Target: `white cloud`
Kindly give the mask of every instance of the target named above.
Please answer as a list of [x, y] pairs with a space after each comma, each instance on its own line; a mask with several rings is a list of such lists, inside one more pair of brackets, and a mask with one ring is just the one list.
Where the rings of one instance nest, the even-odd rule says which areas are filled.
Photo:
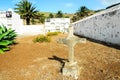
[[73, 7], [75, 5], [71, 3], [66, 3], [65, 6], [68, 7]]
[[99, 0], [103, 5], [108, 6], [113, 4], [118, 3], [120, 2], [120, 0]]

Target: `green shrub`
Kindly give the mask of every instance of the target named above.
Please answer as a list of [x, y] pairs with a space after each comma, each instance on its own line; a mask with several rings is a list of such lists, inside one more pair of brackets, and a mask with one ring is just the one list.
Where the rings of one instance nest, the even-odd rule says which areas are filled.
[[0, 28], [0, 53], [1, 55], [4, 51], [9, 50], [8, 46], [14, 43], [14, 38], [15, 40], [16, 35], [15, 31], [10, 28], [8, 29], [3, 25], [1, 25]]
[[49, 32], [48, 31], [47, 36], [54, 36], [59, 34], [61, 32]]
[[41, 35], [40, 35], [34, 39], [33, 42], [50, 42], [51, 40], [51, 38], [47, 36]]

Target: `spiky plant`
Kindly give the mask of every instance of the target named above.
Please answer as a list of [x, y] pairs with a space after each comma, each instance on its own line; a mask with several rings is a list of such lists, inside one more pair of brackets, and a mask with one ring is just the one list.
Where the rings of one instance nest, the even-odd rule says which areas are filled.
[[12, 28], [7, 29], [6, 26], [2, 25], [0, 27], [0, 53], [1, 55], [4, 51], [9, 50], [8, 46], [14, 43], [14, 40], [17, 35], [16, 36], [15, 30], [10, 29]]

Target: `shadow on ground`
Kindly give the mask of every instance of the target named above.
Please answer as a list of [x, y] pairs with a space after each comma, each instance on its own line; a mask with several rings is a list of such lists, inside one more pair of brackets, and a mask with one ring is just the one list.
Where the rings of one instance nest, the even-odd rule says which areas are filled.
[[52, 58], [47, 58], [51, 60], [55, 60], [61, 63], [62, 66], [61, 67], [60, 71], [61, 73], [64, 66], [66, 61], [68, 62], [68, 59], [61, 58], [54, 55], [53, 54]]

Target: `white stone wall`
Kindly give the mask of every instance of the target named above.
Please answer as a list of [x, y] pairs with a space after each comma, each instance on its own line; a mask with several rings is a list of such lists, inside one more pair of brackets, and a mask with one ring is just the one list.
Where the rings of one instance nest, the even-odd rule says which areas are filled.
[[74, 28], [74, 32], [75, 34], [83, 36], [97, 40], [103, 41], [109, 43], [120, 45], [120, 6], [119, 4], [116, 8], [116, 6], [113, 8], [108, 9], [96, 14], [86, 18], [82, 20], [76, 21], [78, 22], [73, 23]]
[[51, 19], [46, 19], [45, 22], [45, 26], [46, 32], [53, 31], [67, 32], [70, 24], [70, 18], [49, 18]]
[[26, 36], [29, 35], [27, 36], [34, 35], [44, 34], [44, 25], [26, 25], [19, 27], [19, 28], [17, 32], [18, 35], [24, 35]]

